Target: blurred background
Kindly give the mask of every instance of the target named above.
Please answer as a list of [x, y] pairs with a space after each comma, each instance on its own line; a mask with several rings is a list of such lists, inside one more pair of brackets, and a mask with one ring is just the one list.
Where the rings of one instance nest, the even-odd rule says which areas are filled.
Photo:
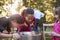
[[[54, 21], [54, 17], [53, 13], [55, 8], [56, 7], [60, 6], [60, 0], [0, 0], [0, 17], [9, 17], [11, 15], [16, 14], [20, 14], [21, 11], [19, 10], [23, 7], [24, 8], [29, 7], [34, 8], [32, 9], [36, 8], [45, 14], [45, 16], [41, 19], [40, 20], [40, 24], [45, 22], [48, 23], [53, 23]], [[50, 29], [49, 27], [48, 29]], [[47, 40], [48, 40], [48, 39], [47, 38]], [[51, 39], [50, 38], [50, 40], [51, 40]]]
[[[55, 8], [56, 7], [60, 6], [60, 2], [59, 4], [60, 0], [0, 0], [0, 17], [5, 16], [11, 16], [9, 15], [14, 14], [19, 13], [19, 12], [21, 8], [21, 7], [25, 6], [26, 7], [37, 8], [38, 9], [45, 14], [45, 21], [49, 23], [54, 22], [54, 18], [53, 11]], [[13, 11], [14, 11], [14, 12], [13, 13]], [[46, 19], [46, 17], [47, 17], [47, 18]], [[48, 20], [49, 20], [49, 21], [48, 22]]]

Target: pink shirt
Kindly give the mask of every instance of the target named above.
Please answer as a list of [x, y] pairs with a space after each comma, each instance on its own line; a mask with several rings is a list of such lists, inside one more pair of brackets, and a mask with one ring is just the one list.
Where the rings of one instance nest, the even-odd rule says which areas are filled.
[[[59, 35], [60, 33], [60, 23], [56, 22], [54, 24], [54, 32], [58, 33]], [[60, 37], [54, 36], [53, 35], [52, 40], [60, 40]]]

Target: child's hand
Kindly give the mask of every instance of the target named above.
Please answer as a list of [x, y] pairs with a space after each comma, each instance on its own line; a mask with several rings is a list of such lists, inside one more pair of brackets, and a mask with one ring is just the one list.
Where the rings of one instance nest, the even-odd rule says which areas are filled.
[[52, 36], [52, 32], [43, 32], [46, 34], [50, 36]]
[[33, 22], [31, 25], [30, 23], [30, 26], [34, 26]]
[[24, 26], [28, 27], [29, 26], [25, 23], [24, 22]]
[[10, 32], [10, 34], [13, 34], [15, 32]]
[[6, 34], [7, 34], [9, 33], [5, 30], [5, 31], [2, 32]]
[[13, 36], [14, 39], [20, 39], [20, 35], [18, 33], [14, 33]]
[[53, 36], [51, 35], [53, 34], [49, 33], [46, 35]]

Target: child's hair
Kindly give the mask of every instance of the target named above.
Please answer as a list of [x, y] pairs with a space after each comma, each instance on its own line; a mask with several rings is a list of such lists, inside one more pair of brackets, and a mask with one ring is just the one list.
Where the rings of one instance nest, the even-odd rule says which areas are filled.
[[34, 10], [30, 8], [27, 8], [26, 10], [26, 14], [34, 14]]
[[54, 10], [54, 14], [59, 16], [60, 18], [60, 7], [58, 7]]
[[28, 9], [23, 10], [22, 14], [24, 15], [29, 14], [34, 14], [34, 10], [30, 8], [26, 8]]
[[25, 8], [21, 14], [23, 17], [24, 15], [26, 11], [26, 10]]
[[[8, 32], [12, 31], [10, 29], [10, 20], [9, 22], [8, 18], [3, 17], [1, 18], [0, 19], [0, 24], [4, 29], [5, 30], [9, 31]], [[3, 31], [3, 30], [2, 29], [2, 31]]]
[[23, 11], [21, 15], [23, 16], [26, 16], [26, 14], [34, 14], [34, 10], [30, 8], [28, 8], [24, 10]]
[[9, 19], [10, 19], [10, 21], [16, 20], [18, 24], [21, 24], [22, 22], [22, 17], [18, 14], [14, 14], [16, 15], [12, 15]]

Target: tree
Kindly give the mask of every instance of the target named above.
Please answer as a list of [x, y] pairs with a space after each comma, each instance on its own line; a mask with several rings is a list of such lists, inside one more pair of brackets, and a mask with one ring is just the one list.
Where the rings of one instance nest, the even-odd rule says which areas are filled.
[[14, 10], [14, 14], [19, 12], [20, 8], [22, 7], [23, 1], [24, 0], [0, 0], [0, 5], [1, 3], [0, 8], [2, 10], [1, 14], [3, 11], [3, 15], [4, 14], [7, 16], [11, 15], [11, 13], [12, 15]]
[[[53, 10], [54, 10], [55, 6], [54, 6], [56, 2], [56, 0], [23, 0], [24, 1], [24, 5], [28, 7], [31, 7], [31, 8], [38, 8], [42, 12], [45, 13], [46, 16], [47, 14], [51, 16], [50, 18], [48, 18], [50, 20], [51, 19], [53, 23], [53, 19], [55, 18], [52, 15], [53, 15]], [[47, 9], [50, 13], [47, 13]], [[48, 22], [51, 22], [51, 21], [48, 21]], [[49, 14], [52, 13], [52, 14]], [[45, 17], [47, 17], [45, 16]], [[52, 17], [52, 19], [51, 18]]]
[[55, 4], [53, 5], [56, 7], [60, 6], [60, 0], [56, 0]]

